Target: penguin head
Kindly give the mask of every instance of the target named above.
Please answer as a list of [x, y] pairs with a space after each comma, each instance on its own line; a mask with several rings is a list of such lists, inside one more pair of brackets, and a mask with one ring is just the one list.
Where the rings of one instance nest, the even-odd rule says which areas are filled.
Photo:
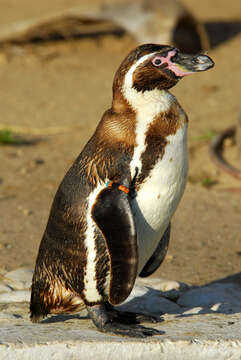
[[144, 92], [156, 89], [161, 90], [167, 90], [175, 85], [183, 77], [192, 73], [206, 70], [214, 66], [214, 63], [211, 58], [205, 55], [199, 55], [184, 54], [176, 48], [166, 45], [146, 44], [138, 47], [129, 53], [120, 66], [116, 74], [114, 82], [114, 86], [121, 86], [127, 88], [132, 88], [139, 92]]

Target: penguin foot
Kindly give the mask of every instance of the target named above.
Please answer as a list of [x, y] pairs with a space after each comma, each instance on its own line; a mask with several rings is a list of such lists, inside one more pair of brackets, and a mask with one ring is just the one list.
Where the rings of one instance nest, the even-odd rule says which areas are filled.
[[143, 338], [155, 335], [160, 335], [165, 333], [152, 328], [147, 328], [141, 325], [139, 325], [136, 319], [136, 314], [132, 313], [128, 313], [128, 316], [126, 316], [127, 313], [122, 312], [118, 311], [118, 316], [112, 314], [107, 309], [105, 304], [99, 304], [101, 305], [87, 306], [87, 310], [89, 315], [93, 322], [95, 324], [99, 331], [106, 333], [121, 335], [130, 337]]
[[163, 322], [163, 318], [162, 318], [159, 316], [150, 315], [138, 313], [130, 313], [136, 317], [136, 321], [139, 323], [146, 322], [152, 323], [156, 323]]

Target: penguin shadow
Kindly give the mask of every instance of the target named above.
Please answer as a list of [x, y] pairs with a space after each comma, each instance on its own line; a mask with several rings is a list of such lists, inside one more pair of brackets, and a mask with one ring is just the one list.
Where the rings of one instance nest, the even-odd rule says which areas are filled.
[[74, 315], [68, 314], [61, 314], [59, 315], [52, 315], [52, 316], [41, 321], [42, 324], [49, 324], [69, 321], [74, 320], [86, 320], [90, 317], [79, 314], [72, 314]]
[[236, 20], [238, 21], [226, 21], [206, 22], [204, 23], [204, 27], [207, 33], [210, 45], [211, 48], [215, 47], [229, 40], [230, 40], [241, 32], [241, 21]]

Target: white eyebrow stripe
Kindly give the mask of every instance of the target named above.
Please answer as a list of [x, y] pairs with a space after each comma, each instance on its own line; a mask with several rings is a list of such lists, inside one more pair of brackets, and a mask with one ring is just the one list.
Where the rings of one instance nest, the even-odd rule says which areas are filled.
[[148, 54], [141, 57], [136, 63], [132, 65], [125, 76], [123, 88], [131, 87], [132, 86], [133, 78], [133, 74], [138, 66], [142, 63], [146, 61], [146, 60], [150, 58], [155, 54], [158, 52], [154, 52], [149, 54]]

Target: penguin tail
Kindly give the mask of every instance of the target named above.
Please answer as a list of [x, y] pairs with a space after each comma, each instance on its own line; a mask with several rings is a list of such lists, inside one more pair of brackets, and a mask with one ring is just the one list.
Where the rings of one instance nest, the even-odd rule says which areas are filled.
[[44, 300], [43, 292], [41, 292], [37, 285], [32, 285], [31, 297], [30, 302], [30, 318], [33, 323], [37, 323], [39, 322], [49, 314], [49, 308]]
[[49, 314], [74, 313], [72, 312], [80, 311], [84, 306], [84, 302], [79, 296], [69, 289], [67, 289], [61, 284], [56, 284], [53, 286], [43, 289], [39, 287], [37, 282], [32, 285], [31, 299], [30, 302], [30, 318], [33, 323], [38, 323], [43, 319]]

